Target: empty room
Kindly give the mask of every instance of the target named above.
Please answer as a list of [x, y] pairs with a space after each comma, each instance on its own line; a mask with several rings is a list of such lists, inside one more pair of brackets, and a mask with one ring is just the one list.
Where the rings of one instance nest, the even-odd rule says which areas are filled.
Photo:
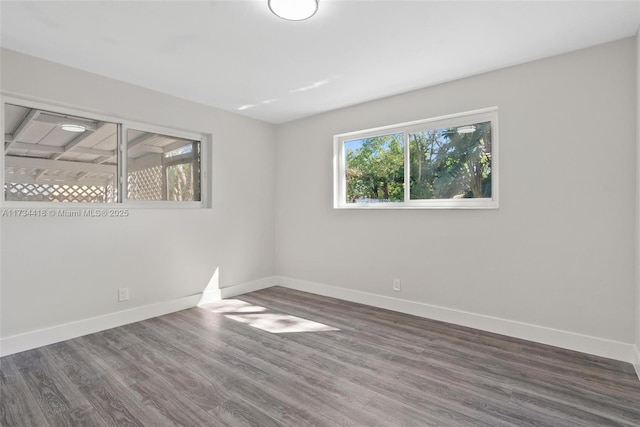
[[0, 426], [37, 426], [639, 426], [640, 419], [640, 1], [522, 0], [485, 1], [281, 0], [186, 1], [1, 1], [0, 6], [0, 126], [4, 135], [0, 208]]

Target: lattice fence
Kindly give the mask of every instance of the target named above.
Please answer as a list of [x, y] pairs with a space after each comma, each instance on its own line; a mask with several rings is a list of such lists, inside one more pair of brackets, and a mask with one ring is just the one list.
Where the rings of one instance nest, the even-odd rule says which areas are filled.
[[7, 201], [41, 201], [64, 202], [106, 202], [110, 201], [104, 187], [98, 186], [64, 185], [56, 184], [29, 183], [5, 183], [5, 193]]
[[128, 177], [128, 198], [132, 200], [164, 200], [163, 191], [164, 179], [162, 166], [156, 166], [150, 168], [129, 172]]
[[111, 201], [115, 202], [117, 199], [117, 191], [116, 187], [112, 181], [110, 180], [107, 185], [106, 188], [106, 192], [105, 196], [107, 201]]

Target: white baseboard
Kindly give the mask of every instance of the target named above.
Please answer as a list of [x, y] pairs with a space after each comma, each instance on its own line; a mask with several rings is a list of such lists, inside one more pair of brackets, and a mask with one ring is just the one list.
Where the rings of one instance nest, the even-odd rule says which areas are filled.
[[633, 364], [635, 368], [635, 370], [639, 380], [640, 380], [640, 343], [634, 346], [634, 359]]
[[263, 289], [274, 286], [278, 283], [278, 277], [273, 276], [265, 278], [256, 280], [228, 287], [220, 288], [222, 298], [229, 298], [246, 293], [257, 291]]
[[256, 291], [276, 285], [279, 279], [276, 277], [273, 276], [265, 278], [226, 287], [208, 290], [203, 293], [201, 299], [197, 305], [199, 306], [215, 302], [222, 299], [231, 298], [242, 294]]
[[0, 357], [63, 341], [108, 329], [182, 310], [196, 306], [201, 297], [201, 293], [177, 299], [143, 306], [59, 325], [6, 337], [0, 339]]
[[[631, 363], [638, 357], [636, 347], [631, 344], [520, 322], [416, 302], [312, 282], [285, 277], [281, 277], [276, 281], [284, 287], [382, 308], [473, 328], [581, 352]], [[640, 369], [638, 365], [636, 361], [636, 369]]]
[[274, 277], [265, 278], [228, 287], [209, 289], [202, 293], [185, 297], [175, 300], [157, 303], [99, 316], [41, 329], [11, 336], [0, 338], [0, 357], [75, 338], [108, 329], [186, 309], [227, 298], [273, 286], [276, 282]]
[[171, 313], [193, 307], [217, 301], [223, 298], [231, 298], [238, 295], [270, 287], [276, 284], [275, 278], [271, 277], [264, 278], [223, 288], [208, 289], [204, 292], [175, 300], [152, 304], [89, 318], [11, 336], [0, 338], [0, 357], [75, 338], [112, 328]]

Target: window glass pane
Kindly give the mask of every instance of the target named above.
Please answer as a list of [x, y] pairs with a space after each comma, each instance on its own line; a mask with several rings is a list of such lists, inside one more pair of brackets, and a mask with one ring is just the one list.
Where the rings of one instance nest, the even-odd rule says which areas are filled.
[[127, 133], [127, 142], [128, 160], [127, 165], [128, 193], [127, 198], [131, 200], [148, 201], [200, 201], [200, 142], [166, 135], [129, 129]]
[[410, 164], [410, 200], [432, 199], [491, 198], [491, 122], [482, 122], [463, 126], [438, 129], [409, 134]]
[[404, 146], [403, 133], [393, 134], [347, 141], [344, 144], [346, 179], [346, 203], [391, 202], [404, 202]]
[[5, 104], [5, 178], [4, 185], [5, 201], [33, 201], [105, 203], [117, 202], [117, 165], [118, 124], [98, 121], [87, 118], [9, 104]]

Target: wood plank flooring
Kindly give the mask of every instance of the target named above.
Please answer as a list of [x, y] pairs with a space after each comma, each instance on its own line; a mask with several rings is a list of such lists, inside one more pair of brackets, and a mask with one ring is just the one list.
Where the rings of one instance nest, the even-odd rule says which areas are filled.
[[[640, 426], [640, 384], [631, 365], [615, 361], [325, 297], [274, 287], [209, 306], [195, 308], [10, 356], [0, 359], [0, 426], [10, 426], [408, 426]], [[320, 323], [340, 330], [321, 332], [272, 333], [227, 317], [250, 314], [286, 314]], [[274, 323], [272, 316], [265, 326], [305, 326], [289, 319]]]

